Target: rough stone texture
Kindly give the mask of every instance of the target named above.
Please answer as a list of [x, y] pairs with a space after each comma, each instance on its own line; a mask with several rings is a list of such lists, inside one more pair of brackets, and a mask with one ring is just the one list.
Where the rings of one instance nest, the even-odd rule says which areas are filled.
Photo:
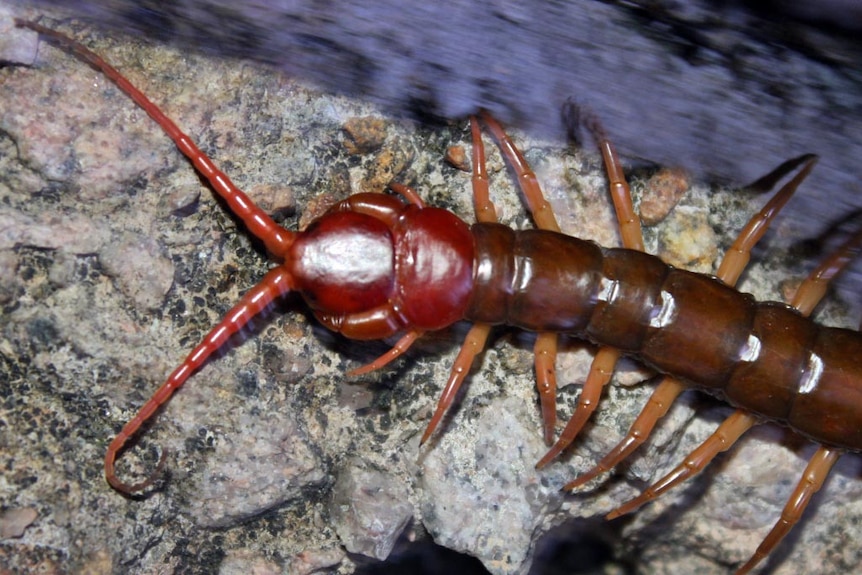
[[811, 176], [811, 192], [791, 209], [789, 216], [808, 235], [862, 205], [858, 160], [862, 153], [862, 76], [860, 72], [862, 7], [849, 0], [822, 0], [814, 10], [796, 2], [716, 2], [712, 0], [631, 0], [554, 2], [535, 8], [517, 0], [432, 2], [393, 0], [368, 3], [339, 0], [327, 1], [261, 2], [245, 6], [226, 0], [183, 0], [167, 3], [132, 0], [43, 0], [104, 25], [190, 48], [273, 63], [293, 76], [308, 79], [331, 91], [365, 97], [395, 112], [425, 119], [462, 117], [481, 106], [536, 135], [559, 137], [560, 104], [572, 97], [593, 107], [609, 124], [610, 132], [625, 155], [666, 165], [680, 165], [697, 173], [743, 185], [789, 157], [811, 151], [824, 157], [819, 170]]
[[10, 18], [13, 13], [13, 5], [4, 2], [0, 7], [0, 43], [0, 61], [10, 64], [22, 64], [27, 65], [32, 64], [38, 43], [38, 38], [31, 35], [23, 35], [16, 33], [13, 23]]
[[[604, 397], [600, 412], [570, 455], [538, 473], [532, 466], [543, 452], [531, 365], [532, 335], [499, 329], [456, 409], [426, 448], [417, 445], [465, 330], [461, 325], [424, 337], [405, 358], [379, 373], [351, 380], [343, 372], [383, 353], [387, 344], [347, 342], [319, 327], [298, 300], [289, 300], [195, 376], [160, 413], [140, 442], [120, 459], [122, 477], [139, 478], [153, 468], [157, 444], [169, 448], [169, 474], [159, 490], [143, 500], [126, 500], [104, 484], [101, 462], [107, 442], [187, 352], [267, 268], [260, 246], [250, 241], [149, 118], [93, 70], [43, 43], [35, 66], [0, 69], [0, 191], [4, 307], [0, 316], [0, 467], [0, 509], [33, 509], [38, 515], [19, 538], [0, 540], [0, 564], [15, 571], [231, 573], [252, 564], [261, 572], [374, 573], [375, 561], [345, 553], [331, 505], [333, 488], [358, 460], [405, 487], [414, 516], [394, 555], [427, 533], [440, 543], [478, 558], [491, 573], [548, 573], [566, 564], [640, 573], [723, 572], [747, 557], [776, 517], [813, 448], [772, 425], [755, 430], [727, 457], [696, 480], [628, 518], [606, 524], [602, 515], [680, 461], [729, 410], [693, 393], [677, 404], [643, 451], [615, 474], [574, 495], [560, 495], [559, 487], [618, 442], [653, 386], [632, 386], [646, 374], [627, 361]], [[241, 187], [264, 192], [289, 228], [328, 201], [384, 185], [388, 177], [415, 185], [426, 200], [471, 218], [470, 177], [442, 160], [450, 144], [468, 145], [464, 121], [431, 129], [387, 116], [368, 104], [321, 93], [271, 70], [242, 60], [220, 60], [144, 44], [75, 24], [64, 28], [113, 61], [184, 127]], [[860, 563], [862, 503], [855, 455], [841, 461], [814, 510], [773, 558], [776, 573], [847, 573]], [[614, 246], [618, 241], [597, 156], [516, 132], [567, 232]], [[763, 197], [710, 188], [696, 182], [664, 220], [646, 229], [647, 250], [671, 258], [664, 228], [712, 231], [705, 253], [721, 252]], [[106, 247], [129, 235], [148, 237], [173, 264], [173, 284], [158, 308], [129, 292], [101, 261]], [[811, 264], [791, 248], [804, 238], [794, 226], [779, 222], [743, 285], [760, 297], [776, 297], [782, 280]], [[593, 350], [580, 342], [565, 339], [559, 362], [561, 416], [571, 413]], [[519, 227], [529, 223], [500, 157], [489, 144], [492, 191], [505, 223]], [[384, 130], [382, 146], [356, 146], [356, 126], [374, 127], [374, 142]], [[650, 195], [647, 172], [632, 174], [636, 198]], [[297, 214], [273, 199], [277, 188], [293, 193]]]
[[385, 472], [371, 468], [361, 460], [355, 458], [348, 460], [335, 485], [330, 512], [335, 523], [337, 532], [347, 551], [383, 560], [388, 557], [413, 514], [406, 485]]

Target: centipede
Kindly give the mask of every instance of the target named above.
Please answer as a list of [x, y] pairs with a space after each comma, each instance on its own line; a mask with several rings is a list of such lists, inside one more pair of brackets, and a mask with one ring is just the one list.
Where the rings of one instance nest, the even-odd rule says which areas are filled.
[[[613, 469], [647, 441], [653, 429], [683, 391], [694, 387], [732, 406], [734, 412], [674, 470], [607, 515], [609, 520], [629, 513], [697, 474], [756, 424], [777, 422], [818, 446], [776, 523], [736, 573], [751, 573], [796, 524], [842, 454], [862, 450], [862, 336], [858, 331], [824, 326], [808, 318], [834, 278], [855, 258], [862, 244], [862, 232], [855, 233], [811, 272], [788, 304], [758, 301], [734, 287], [748, 264], [751, 251], [817, 163], [810, 153], [785, 162], [767, 177], [771, 183], [793, 174], [741, 231], [713, 276], [674, 268], [644, 251], [643, 235], [619, 156], [596, 116], [572, 103], [563, 112], [570, 130], [583, 125], [596, 142], [604, 164], [623, 246], [609, 249], [562, 233], [534, 171], [500, 123], [484, 110], [469, 119], [472, 149], [470, 169], [476, 223], [469, 224], [448, 210], [428, 206], [416, 189], [393, 181], [389, 186], [393, 194], [359, 193], [339, 201], [302, 231], [288, 231], [258, 207], [160, 108], [109, 63], [76, 40], [36, 22], [15, 19], [16, 26], [30, 29], [100, 71], [153, 119], [255, 239], [259, 240], [276, 263], [198, 344], [109, 443], [104, 461], [104, 477], [112, 489], [127, 496], [151, 489], [168, 463], [164, 450], [152, 474], [134, 484], [120, 479], [115, 468], [120, 455], [140, 437], [142, 430], [181, 386], [268, 306], [290, 294], [298, 294], [322, 326], [351, 340], [398, 339], [391, 349], [377, 359], [348, 372], [351, 377], [382, 369], [403, 356], [420, 337], [464, 320], [472, 324], [419, 443], [426, 444], [438, 430], [495, 326], [504, 325], [535, 333], [534, 366], [542, 425], [539, 431], [550, 449], [535, 465], [541, 470], [569, 451], [592, 416], [621, 356], [631, 357], [663, 375], [650, 399], [621, 441], [596, 465], [560, 488], [573, 492]], [[558, 436], [555, 365], [560, 335], [584, 339], [599, 346], [572, 416]], [[516, 229], [500, 224], [491, 198], [482, 129], [488, 130], [514, 173], [535, 229]]]

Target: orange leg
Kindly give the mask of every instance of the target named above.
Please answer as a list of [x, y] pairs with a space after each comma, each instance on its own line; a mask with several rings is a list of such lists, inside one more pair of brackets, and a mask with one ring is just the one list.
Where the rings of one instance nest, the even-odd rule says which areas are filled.
[[[804, 167], [768, 201], [758, 213], [750, 219], [722, 260], [716, 276], [729, 285], [734, 285], [750, 259], [750, 251], [762, 237], [780, 210], [784, 206], [813, 167], [817, 158], [813, 156], [803, 156], [783, 164], [778, 170], [785, 169], [783, 173], [804, 163]], [[610, 470], [629, 455], [648, 438], [658, 420], [666, 414], [672, 403], [685, 388], [681, 383], [666, 376], [653, 393], [649, 401], [624, 438], [595, 466], [566, 485], [563, 489], [573, 489], [585, 484], [600, 474]], [[541, 463], [550, 460], [547, 454]]]
[[601, 347], [592, 361], [591, 366], [579, 398], [575, 411], [557, 441], [535, 466], [540, 469], [549, 463], [573, 442], [598, 405], [603, 388], [609, 382], [620, 354], [617, 349], [609, 347]]
[[751, 558], [736, 571], [736, 575], [744, 575], [748, 573], [764, 558], [770, 553], [798, 521], [813, 496], [821, 487], [835, 463], [843, 451], [824, 447], [820, 447], [812, 457], [807, 466], [800, 481], [791, 495], [781, 514], [780, 518], [760, 544]]
[[416, 330], [411, 330], [401, 337], [391, 349], [373, 361], [360, 367], [351, 370], [347, 372], [347, 376], [359, 376], [381, 368], [388, 364], [399, 357], [408, 350], [417, 339], [422, 336], [424, 332]]
[[[637, 250], [644, 251], [642, 232], [639, 219], [634, 209], [629, 186], [626, 181], [618, 154], [606, 135], [598, 120], [592, 115], [588, 115], [583, 118], [584, 122], [593, 135], [602, 154], [609, 183], [610, 194], [614, 205], [624, 247]], [[593, 360], [576, 408], [558, 440], [536, 465], [537, 468], [542, 468], [555, 458], [573, 442], [597, 407], [604, 387], [609, 382], [620, 355], [619, 351], [610, 347], [601, 347]], [[574, 108], [569, 108], [570, 117]]]
[[675, 378], [665, 377], [656, 388], [645, 406], [623, 439], [598, 463], [592, 468], [564, 486], [564, 490], [571, 490], [585, 484], [597, 476], [610, 470], [638, 448], [649, 436], [658, 420], [666, 414], [673, 402], [686, 387]]
[[862, 246], [862, 229], [853, 235], [835, 252], [812, 271], [799, 287], [790, 305], [798, 310], [804, 315], [809, 315], [823, 297], [830, 281], [858, 256], [859, 251]]
[[546, 444], [551, 445], [553, 441], [556, 424], [556, 394], [557, 384], [555, 368], [555, 364], [558, 348], [558, 334], [551, 332], [543, 332], [538, 334], [534, 346], [534, 365], [536, 380], [536, 386], [539, 396], [543, 427], [543, 434]]
[[483, 350], [492, 326], [488, 324], [477, 323], [469, 331], [451, 370], [449, 378], [439, 399], [436, 410], [419, 443], [423, 444], [429, 439], [451, 405], [461, 385], [465, 379], [476, 356]]
[[495, 223], [498, 219], [494, 203], [490, 200], [489, 183], [485, 160], [485, 153], [479, 124], [475, 117], [471, 116], [470, 120], [472, 144], [472, 187], [475, 217], [478, 222]]
[[[538, 228], [551, 231], [561, 232], [550, 204], [546, 200], [538, 182], [537, 177], [520, 151], [499, 123], [487, 112], [481, 111], [480, 117], [496, 140], [501, 151], [508, 161], [514, 171], [532, 217]], [[474, 151], [476, 135], [474, 132]]]
[[[757, 422], [755, 417], [742, 410], [735, 410], [706, 441], [687, 457], [683, 463], [651, 486], [640, 495], [609, 513], [608, 519], [612, 519], [632, 511], [697, 473], [707, 465], [719, 452], [727, 450], [743, 433]], [[810, 461], [799, 483], [787, 503], [779, 519], [761, 543], [752, 557], [737, 571], [738, 575], [747, 573], [771, 552], [799, 519], [813, 496], [820, 488], [832, 467], [843, 451], [821, 446]], [[857, 232], [834, 253], [813, 270], [802, 284], [790, 304], [807, 317], [821, 299], [828, 283], [854, 259], [862, 244], [862, 232]], [[807, 159], [805, 168], [778, 193], [745, 228], [743, 235], [761, 234], [778, 209], [774, 204], [786, 202], [786, 187], [796, 188], [801, 180], [798, 176], [809, 171], [815, 159]], [[752, 245], [740, 238], [734, 245]], [[748, 253], [737, 261], [747, 261]], [[577, 484], [583, 484], [578, 477]]]
[[777, 213], [782, 209], [801, 183], [808, 175], [818, 160], [817, 156], [811, 155], [804, 155], [784, 163], [776, 172], [785, 169], [792, 169], [799, 165], [804, 164], [802, 169], [775, 194], [770, 200], [746, 225], [740, 232], [735, 242], [725, 254], [716, 274], [721, 279], [727, 284], [731, 286], [735, 285], [739, 277], [749, 262], [751, 250], [767, 231]]
[[722, 423], [711, 436], [707, 439], [680, 464], [675, 469], [644, 491], [640, 496], [625, 503], [608, 514], [607, 519], [612, 519], [635, 510], [645, 503], [655, 499], [666, 491], [698, 473], [719, 453], [728, 450], [738, 438], [756, 423], [756, 417], [738, 409]]
[[[539, 229], [560, 232], [560, 228], [550, 205], [545, 198], [536, 176], [523, 155], [499, 123], [489, 114], [484, 111], [480, 113], [482, 120], [497, 141], [501, 151], [516, 174], [518, 183], [534, 221]], [[554, 431], [556, 424], [556, 382], [555, 365], [558, 348], [558, 337], [555, 332], [538, 333], [534, 348], [534, 361], [537, 390], [539, 394], [543, 425], [543, 433], [546, 443], [550, 445], [553, 441]]]
[[640, 251], [644, 251], [642, 232], [639, 218], [633, 208], [630, 189], [624, 175], [619, 157], [613, 145], [607, 136], [597, 117], [590, 113], [584, 113], [583, 118], [584, 124], [592, 134], [602, 155], [609, 182], [610, 193], [615, 208], [624, 247]]
[[[448, 380], [440, 397], [434, 414], [419, 443], [424, 444], [431, 436], [450, 407], [469, 371], [475, 358], [484, 348], [492, 326], [478, 323], [471, 327], [455, 361]], [[474, 117], [471, 117], [472, 153], [472, 165], [473, 169], [472, 184], [474, 210], [477, 221], [492, 223], [497, 221], [496, 209], [490, 198], [484, 151], [479, 124]]]

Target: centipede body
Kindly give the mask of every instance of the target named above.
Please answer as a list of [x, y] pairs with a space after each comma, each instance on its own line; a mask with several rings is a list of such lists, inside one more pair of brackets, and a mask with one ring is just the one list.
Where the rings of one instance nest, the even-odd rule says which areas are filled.
[[[113, 320], [97, 326], [106, 329], [107, 324], [126, 322], [135, 326], [132, 331], [142, 335], [139, 341], [155, 350], [158, 360], [168, 364], [172, 362], [178, 347], [200, 335], [199, 331], [207, 328], [244, 287], [250, 284], [264, 268], [263, 259], [234, 227], [229, 219], [221, 215], [220, 209], [204, 189], [201, 193], [200, 206], [193, 216], [197, 220], [192, 223], [186, 218], [173, 219], [157, 207], [164, 201], [161, 193], [153, 190], [150, 186], [164, 186], [171, 191], [183, 186], [193, 187], [197, 185], [169, 145], [164, 143], [156, 130], [145, 126], [144, 116], [123, 102], [122, 98], [106, 87], [103, 91], [104, 105], [91, 105], [93, 109], [108, 113], [112, 123], [104, 130], [105, 134], [128, 130], [128, 126], [140, 125], [143, 132], [151, 132], [154, 151], [146, 152], [134, 151], [141, 143], [142, 137], [132, 137], [134, 145], [107, 145], [108, 149], [122, 148], [127, 153], [148, 153], [158, 161], [154, 173], [150, 167], [144, 175], [122, 176], [121, 181], [138, 181], [137, 186], [133, 185], [134, 195], [124, 192], [116, 202], [130, 203], [139, 209], [156, 207], [152, 221], [145, 224], [146, 230], [155, 234], [160, 245], [166, 246], [171, 260], [177, 262], [181, 260], [194, 262], [189, 269], [177, 273], [194, 277], [187, 285], [188, 295], [178, 293], [183, 287], [176, 282], [169, 297], [168, 312], [163, 312], [159, 328], [153, 328], [153, 313], [133, 306], [121, 315], [125, 320]], [[268, 400], [254, 399], [255, 407], [285, 399], [296, 401], [305, 416], [304, 424], [311, 434], [315, 427], [324, 426], [319, 412], [340, 413], [339, 401], [345, 401], [346, 389], [355, 393], [353, 385], [326, 388], [326, 380], [338, 377], [345, 364], [345, 353], [351, 353], [348, 346], [337, 341], [327, 340], [320, 330], [316, 330], [297, 313], [288, 311], [284, 318], [274, 318], [247, 342], [207, 368], [213, 375], [205, 374], [200, 377], [207, 382], [192, 386], [181, 394], [166, 413], [167, 421], [156, 427], [167, 427], [162, 431], [154, 430], [158, 435], [154, 441], [170, 443], [171, 429], [166, 426], [179, 426], [179, 438], [196, 437], [195, 442], [205, 445], [215, 437], [216, 444], [238, 441], [239, 434], [249, 434], [240, 430], [234, 436], [227, 433], [229, 415], [222, 405], [217, 412], [201, 413], [197, 406], [211, 402], [213, 397], [220, 397], [219, 401], [233, 393], [239, 384], [223, 382], [233, 380], [243, 382], [246, 389], [256, 393], [269, 393]], [[300, 166], [311, 167], [318, 177], [329, 182], [341, 180], [363, 170], [342, 159], [345, 166], [326, 170], [320, 166], [330, 160], [323, 145], [320, 156], [309, 153], [289, 156], [291, 161], [276, 157], [275, 152], [254, 145], [248, 131], [236, 130], [242, 136], [230, 136], [231, 129], [225, 130], [221, 119], [214, 119], [228, 105], [219, 105], [219, 92], [229, 92], [225, 76], [230, 74], [236, 63], [216, 63], [212, 77], [218, 80], [209, 84], [200, 78], [206, 64], [196, 57], [193, 62], [184, 62], [174, 53], [170, 53], [169, 60], [165, 67], [170, 73], [166, 95], [160, 92], [163, 87], [147, 87], [152, 94], [159, 92], [159, 99], [174, 117], [183, 117], [183, 122], [190, 130], [196, 114], [213, 122], [211, 147], [225, 146], [225, 156], [218, 154], [218, 159], [226, 169], [232, 163], [231, 174], [242, 183], [266, 179], [266, 171], [286, 168], [300, 174]], [[516, 348], [517, 338], [515, 334], [505, 334], [485, 360], [482, 369], [477, 369], [461, 409], [448, 427], [446, 435], [439, 446], [443, 449], [458, 442], [461, 436], [455, 435], [461, 426], [467, 427], [466, 437], [482, 435], [481, 442], [488, 449], [499, 440], [493, 437], [493, 430], [481, 427], [489, 418], [484, 411], [486, 403], [495, 406], [504, 401], [503, 396], [515, 397], [528, 417], [532, 417], [532, 389], [528, 373], [522, 372], [515, 382], [499, 383], [487, 374], [496, 375], [509, 368], [518, 366], [517, 361], [505, 356], [526, 355]], [[402, 395], [414, 400], [420, 397], [428, 397], [427, 388], [440, 380], [440, 376], [431, 374], [426, 383], [412, 380], [433, 364], [448, 365], [447, 357], [435, 354], [441, 348], [445, 349], [447, 344], [435, 341], [412, 355], [410, 363], [385, 376], [383, 397], [398, 405]], [[413, 160], [410, 170], [417, 172], [416, 183], [421, 186], [429, 180], [446, 179], [462, 197], [450, 201], [457, 209], [460, 202], [462, 211], [469, 193], [463, 176], [440, 166], [441, 150], [444, 143], [449, 145], [453, 134], [457, 135], [458, 130], [454, 128], [432, 136], [421, 146], [428, 149], [428, 160]], [[329, 366], [323, 361], [309, 368], [302, 381], [278, 386], [289, 376], [268, 374], [281, 370], [289, 372], [287, 365], [291, 360], [303, 365], [301, 355], [309, 349], [328, 358]], [[299, 95], [310, 97], [303, 89], [272, 75], [263, 82], [268, 90], [266, 100], [293, 101]], [[133, 373], [138, 368], [152, 370], [152, 354], [125, 365], [117, 378], [118, 382], [134, 382], [132, 389], [141, 395], [147, 387], [145, 379]], [[304, 117], [312, 126], [301, 136], [311, 141], [308, 131], [323, 133], [339, 134], [339, 117], [330, 118], [325, 123], [309, 112]], [[204, 466], [209, 447], [197, 448], [197, 455], [182, 456], [182, 445], [178, 442], [174, 447], [180, 458], [178, 468], [187, 470], [193, 465], [199, 469]], [[84, 189], [84, 185], [91, 186], [91, 174], [75, 176], [82, 195], [98, 193], [105, 194], [106, 199], [116, 198], [112, 183]], [[302, 179], [310, 176], [295, 176], [286, 180], [304, 184], [290, 186], [297, 194], [297, 205], [301, 209], [309, 199], [303, 195], [324, 187]], [[94, 81], [95, 73], [85, 70], [85, 79], [80, 86], [69, 86], [69, 91], [57, 99], [58, 105], [64, 100], [74, 102], [76, 97]], [[494, 195], [501, 200], [512, 194], [506, 183], [508, 176], [503, 169], [495, 174]], [[372, 419], [384, 419], [386, 411], [381, 408], [380, 390], [371, 392]], [[397, 133], [387, 144], [397, 146], [399, 138], [412, 137], [412, 129], [393, 122], [389, 128]], [[604, 419], [595, 424], [600, 428], [609, 426], [609, 421], [623, 417], [614, 412], [618, 407], [612, 404], [604, 404]], [[633, 464], [635, 474], [639, 473], [638, 468], [660, 465], [648, 452]], [[83, 386], [78, 393], [85, 395], [95, 393], [102, 398], [107, 390], [103, 382], [94, 388]], [[153, 329], [162, 329], [168, 322], [167, 316], [174, 316], [173, 332], [152, 337]], [[543, 154], [548, 150], [525, 144], [534, 162], [537, 158], [541, 167]], [[695, 524], [703, 520], [696, 507], [683, 508], [683, 517], [690, 516]], [[452, 461], [465, 465], [481, 474], [482, 462], [467, 463], [463, 458], [453, 457]], [[246, 69], [231, 78], [235, 84], [243, 83], [253, 73]], [[205, 305], [188, 314], [189, 300], [201, 297]], [[562, 195], [556, 199], [565, 205], [570, 203], [571, 188], [559, 191]], [[94, 345], [86, 336], [76, 343], [83, 350], [93, 349]], [[299, 330], [302, 348], [291, 352], [290, 340], [295, 340]], [[315, 112], [343, 103], [336, 99], [334, 103], [312, 105]], [[440, 198], [443, 186], [430, 187], [431, 198]], [[513, 202], [510, 209], [513, 221], [518, 221], [519, 208]], [[847, 477], [839, 472], [830, 484], [842, 483], [841, 489]], [[71, 134], [79, 124], [78, 118], [72, 118], [67, 127]], [[157, 231], [167, 218], [171, 231], [167, 234]], [[183, 99], [182, 89], [194, 90], [196, 94], [190, 99]], [[182, 234], [201, 241], [190, 247], [188, 239], [177, 240]], [[600, 176], [593, 176], [600, 196], [603, 192]], [[178, 310], [179, 302], [185, 300], [187, 307], [185, 317]], [[109, 280], [97, 274], [102, 279], [97, 283], [104, 289], [108, 289]], [[248, 163], [241, 163], [229, 154], [245, 155]], [[151, 67], [142, 73], [142, 77], [158, 76]], [[429, 457], [432, 462], [447, 458], [442, 453], [438, 456], [432, 453]], [[586, 507], [589, 496], [578, 499], [578, 507]], [[200, 86], [219, 87], [206, 93], [200, 93]], [[520, 464], [530, 467], [532, 459], [525, 455]], [[55, 66], [65, 66], [63, 56], [57, 56]], [[382, 461], [387, 461], [384, 445], [378, 454]], [[613, 398], [633, 392], [627, 390], [612, 393]], [[285, 129], [282, 135], [284, 139], [297, 138]], [[132, 57], [131, 61], [123, 64], [125, 68], [134, 67], [136, 58]], [[172, 108], [173, 102], [185, 102], [187, 107]], [[78, 159], [87, 157], [86, 152], [76, 148]], [[510, 401], [503, 404], [517, 411], [516, 402]], [[128, 305], [126, 296], [116, 296], [124, 305]], [[211, 261], [218, 261], [216, 271], [209, 268]], [[273, 413], [280, 413], [286, 409], [282, 403]], [[309, 147], [298, 144], [292, 147], [293, 151]], [[561, 378], [578, 378], [561, 371]], [[617, 432], [624, 431], [626, 423], [618, 424]], [[663, 442], [657, 438], [652, 441], [661, 449]], [[287, 156], [291, 150], [289, 143], [282, 152]], [[377, 113], [366, 108], [357, 114]], [[183, 420], [188, 416], [187, 423], [177, 422], [180, 412]], [[556, 191], [546, 185], [546, 191], [550, 196]], [[286, 359], [277, 357], [276, 348], [285, 355]], [[405, 414], [390, 415], [392, 420], [397, 420]], [[770, 438], [766, 445], [779, 449]], [[405, 376], [411, 379], [409, 386], [402, 383]], [[571, 475], [570, 470], [559, 470], [561, 475]], [[225, 291], [213, 290], [212, 286], [226, 287]], [[732, 459], [740, 459], [746, 457], [738, 452]], [[252, 125], [247, 130], [253, 130], [254, 118], [247, 118]], [[573, 163], [572, 157], [567, 155], [563, 161]], [[274, 422], [277, 418], [272, 414], [266, 421]], [[258, 86], [257, 96], [266, 91]], [[829, 487], [829, 498], [833, 495], [834, 487]], [[136, 46], [134, 51], [151, 49]], [[597, 165], [594, 160], [586, 160], [587, 164]], [[260, 105], [249, 102], [249, 109]], [[113, 59], [117, 60], [118, 54], [110, 52]], [[107, 46], [99, 51], [110, 51], [111, 47]], [[773, 479], [774, 472], [769, 471], [769, 480]], [[83, 142], [87, 139], [79, 135], [78, 141]], [[89, 200], [80, 204], [100, 203]], [[430, 358], [425, 357], [426, 351], [434, 355]], [[367, 352], [361, 352], [373, 357], [374, 352]], [[107, 175], [110, 179], [120, 177], [116, 175]], [[729, 463], [725, 471], [732, 468], [733, 463]], [[521, 488], [512, 486], [512, 493]], [[791, 469], [787, 477], [795, 476]], [[76, 64], [70, 63], [69, 68], [74, 69]], [[55, 74], [64, 79], [66, 74]], [[207, 111], [201, 111], [200, 106], [205, 106]], [[615, 489], [625, 488], [620, 483]], [[718, 550], [721, 544], [711, 546]], [[588, 458], [589, 450], [582, 453]], [[110, 353], [120, 353], [116, 348]], [[287, 117], [291, 113], [282, 111]], [[397, 465], [408, 465], [405, 461]], [[159, 233], [166, 234], [158, 239]], [[328, 448], [335, 451], [335, 445]], [[118, 106], [124, 110], [117, 112]], [[262, 375], [264, 368], [268, 373]]]

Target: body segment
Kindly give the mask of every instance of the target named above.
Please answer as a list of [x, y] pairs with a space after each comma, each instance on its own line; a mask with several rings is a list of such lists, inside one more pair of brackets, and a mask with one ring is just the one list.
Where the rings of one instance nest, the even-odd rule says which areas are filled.
[[862, 335], [857, 331], [821, 326], [787, 305], [775, 302], [759, 302], [713, 277], [673, 268], [652, 255], [628, 249], [603, 249], [589, 241], [541, 230], [512, 230], [496, 224], [474, 224], [473, 229], [477, 247], [475, 286], [467, 319], [528, 329], [563, 332], [620, 349], [663, 373], [671, 374], [736, 406], [786, 425], [817, 442], [853, 450], [862, 450], [862, 361]]

